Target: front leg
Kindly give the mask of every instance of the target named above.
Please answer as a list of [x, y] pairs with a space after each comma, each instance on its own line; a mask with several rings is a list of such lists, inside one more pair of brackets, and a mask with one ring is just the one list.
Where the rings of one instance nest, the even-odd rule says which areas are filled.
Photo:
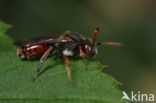
[[87, 70], [87, 66], [85, 64], [85, 60], [83, 51], [81, 46], [79, 44], [79, 51], [80, 55], [83, 60], [83, 65], [84, 63], [85, 70]]

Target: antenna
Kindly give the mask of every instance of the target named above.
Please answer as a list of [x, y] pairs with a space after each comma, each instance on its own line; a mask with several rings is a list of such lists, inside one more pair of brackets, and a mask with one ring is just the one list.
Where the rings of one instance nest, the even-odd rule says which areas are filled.
[[95, 44], [95, 42], [97, 38], [99, 32], [99, 28], [96, 28], [94, 32], [93, 44]]
[[113, 42], [104, 42], [100, 43], [96, 43], [97, 46], [107, 45], [112, 46], [116, 46], [126, 49], [127, 48], [124, 44]]

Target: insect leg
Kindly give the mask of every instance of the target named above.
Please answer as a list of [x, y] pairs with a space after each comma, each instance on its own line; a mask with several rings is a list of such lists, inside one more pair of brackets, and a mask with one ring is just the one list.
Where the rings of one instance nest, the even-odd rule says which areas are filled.
[[40, 63], [37, 69], [37, 72], [32, 81], [34, 82], [38, 76], [39, 73], [43, 62], [48, 56], [53, 49], [53, 46], [50, 46], [48, 50], [44, 53], [40, 60]]
[[80, 55], [83, 60], [83, 65], [84, 63], [85, 70], [87, 70], [87, 66], [85, 64], [85, 60], [83, 51], [81, 46], [79, 44], [79, 49]]
[[124, 44], [112, 42], [101, 42], [103, 43], [99, 43], [95, 44], [98, 46], [107, 45], [113, 46], [117, 46], [121, 47], [125, 49], [127, 48]]
[[70, 83], [71, 79], [71, 76], [70, 71], [68, 58], [64, 55], [63, 54], [63, 58], [65, 62], [68, 75], [69, 81]]

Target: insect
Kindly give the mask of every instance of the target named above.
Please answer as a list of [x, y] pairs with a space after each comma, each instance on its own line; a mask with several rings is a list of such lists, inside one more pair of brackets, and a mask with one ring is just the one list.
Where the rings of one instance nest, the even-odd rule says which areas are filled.
[[98, 54], [97, 47], [100, 46], [105, 45], [118, 46], [123, 48], [127, 48], [126, 47], [124, 44], [112, 42], [96, 42], [97, 36], [98, 36], [99, 28], [95, 29], [94, 34], [93, 40], [87, 39], [77, 32], [72, 32], [68, 31], [61, 35], [54, 36], [48, 37], [42, 37], [30, 39], [15, 42], [14, 44], [20, 47], [20, 48], [17, 49], [17, 55], [22, 59], [39, 59], [40, 57], [40, 62], [38, 68], [37, 67], [37, 72], [34, 77], [33, 79], [33, 83], [35, 81], [39, 74], [42, 64], [46, 59], [49, 56], [53, 56], [57, 54], [58, 54], [58, 56], [62, 58], [65, 62], [66, 67], [69, 81], [71, 81], [71, 77], [69, 65], [68, 57], [74, 56], [76, 55], [81, 57], [83, 61], [83, 63], [85, 70], [87, 70], [87, 66], [85, 64], [85, 57], [93, 57], [97, 55]]

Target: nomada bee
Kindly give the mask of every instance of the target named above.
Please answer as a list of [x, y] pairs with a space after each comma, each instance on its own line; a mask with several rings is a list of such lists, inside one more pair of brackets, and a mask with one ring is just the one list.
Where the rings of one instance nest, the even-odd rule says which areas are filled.
[[87, 39], [77, 32], [70, 32], [70, 31], [63, 33], [65, 34], [55, 36], [47, 37], [42, 37], [29, 39], [21, 41], [18, 41], [14, 43], [15, 45], [21, 47], [17, 49], [17, 55], [22, 59], [39, 59], [40, 57], [40, 63], [37, 69], [37, 72], [33, 79], [33, 83], [35, 81], [38, 76], [39, 73], [43, 62], [45, 61], [47, 57], [56, 55], [57, 53], [65, 62], [66, 67], [69, 80], [70, 81], [71, 81], [71, 77], [69, 65], [68, 57], [75, 56], [77, 55], [81, 57], [83, 61], [83, 63], [85, 70], [87, 70], [87, 66], [85, 64], [85, 57], [93, 57], [97, 55], [98, 54], [97, 47], [100, 46], [106, 45], [117, 46], [124, 48], [126, 48], [126, 46], [124, 44], [112, 42], [96, 42], [97, 36], [98, 36], [99, 28], [95, 29], [94, 34], [93, 40]]

